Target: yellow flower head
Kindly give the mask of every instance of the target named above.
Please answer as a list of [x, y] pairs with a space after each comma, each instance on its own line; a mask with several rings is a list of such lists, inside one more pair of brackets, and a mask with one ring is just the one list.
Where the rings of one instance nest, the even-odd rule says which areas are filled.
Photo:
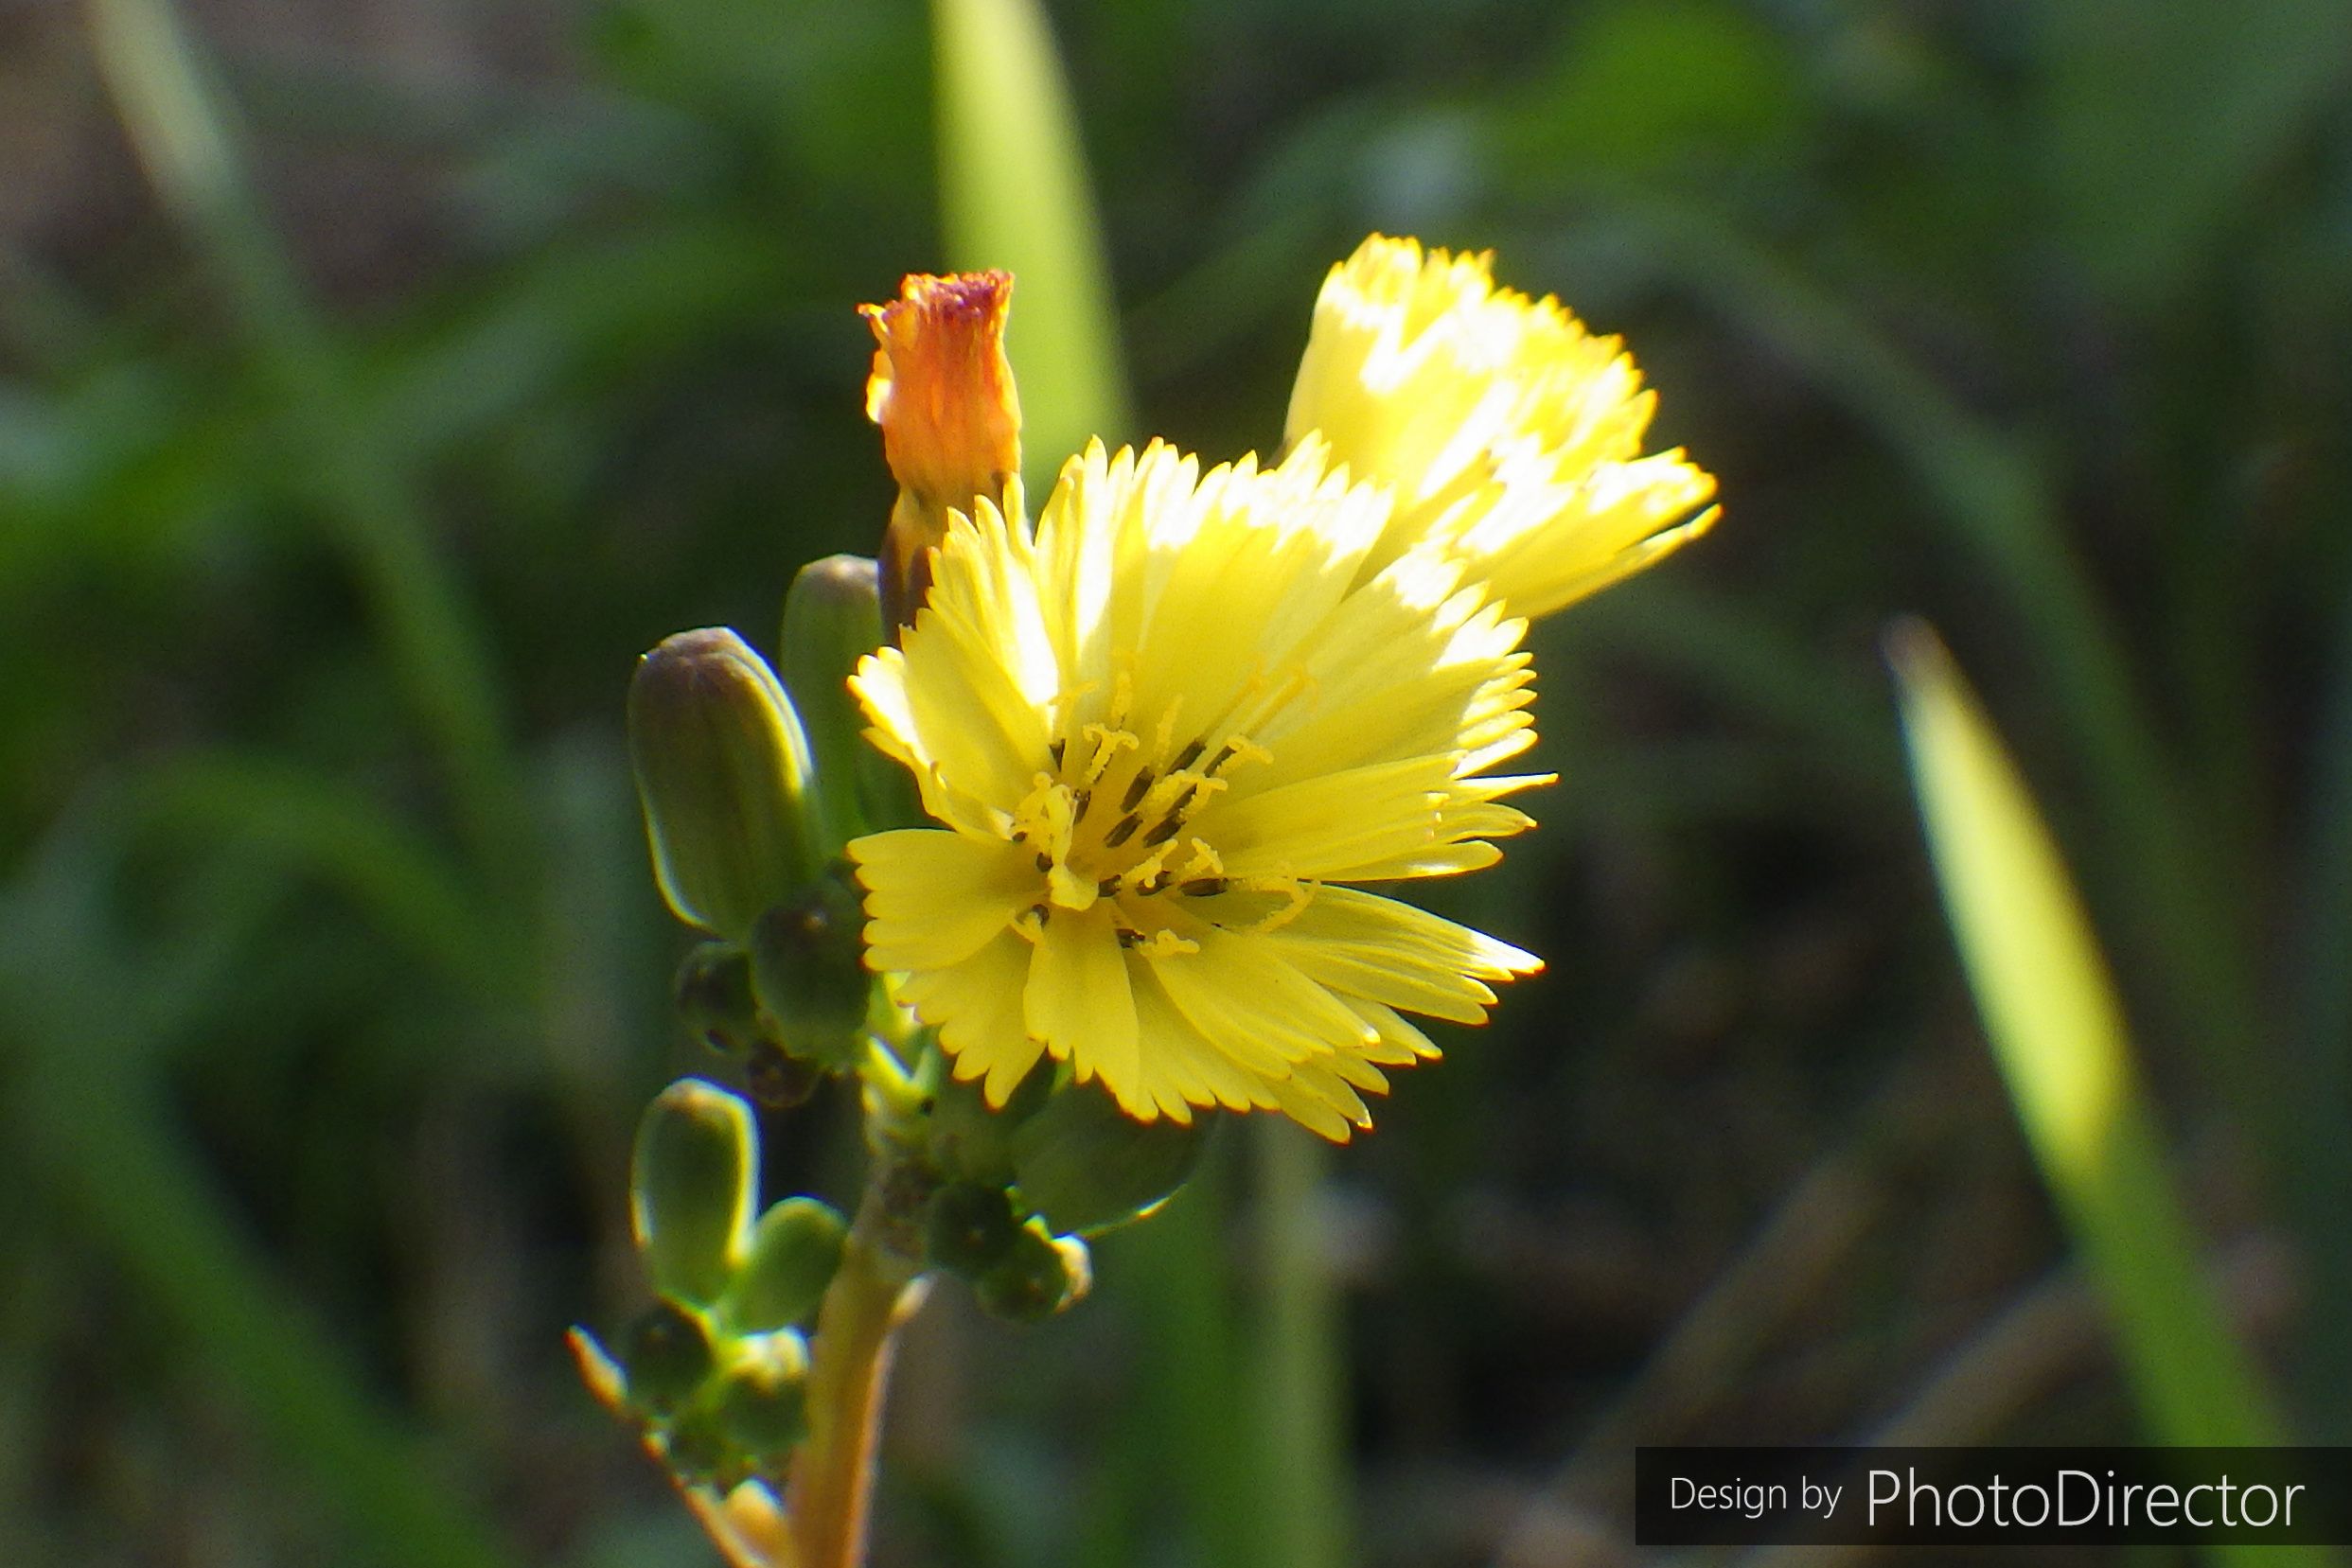
[[1306, 440], [1271, 471], [1247, 461], [1208, 472], [1163, 444], [1107, 457], [1099, 443], [1066, 467], [1032, 537], [988, 503], [951, 520], [927, 606], [899, 645], [867, 657], [853, 682], [882, 749], [911, 769], [937, 827], [877, 833], [850, 846], [867, 892], [869, 964], [904, 975], [900, 995], [937, 1033], [956, 1070], [999, 1105], [1043, 1056], [1102, 1084], [1131, 1117], [1189, 1121], [1197, 1107], [1276, 1108], [1335, 1140], [1370, 1122], [1360, 1094], [1386, 1088], [1382, 1069], [1437, 1054], [1402, 1011], [1480, 1023], [1496, 981], [1541, 967], [1532, 956], [1409, 906], [1343, 884], [1458, 872], [1499, 858], [1491, 841], [1531, 825], [1500, 797], [1541, 780], [1489, 772], [1532, 742], [1524, 629], [1445, 559], [1424, 552], [1369, 571], [1388, 517], [1386, 495], [1331, 473], [1320, 442]]
[[916, 273], [904, 279], [898, 301], [861, 307], [878, 345], [867, 387], [867, 414], [882, 431], [886, 460], [900, 487], [882, 555], [883, 583], [893, 623], [910, 618], [925, 586], [925, 554], [944, 535], [949, 509], [969, 510], [980, 497], [1002, 504], [1018, 473], [1020, 415], [1015, 384], [1002, 342], [1013, 280], [1008, 273], [991, 271], [941, 277]]
[[1546, 615], [1641, 568], [1710, 526], [1715, 511], [1691, 512], [1714, 494], [1714, 480], [1676, 451], [1638, 455], [1655, 403], [1618, 338], [1597, 338], [1551, 297], [1536, 301], [1493, 285], [1490, 255], [1424, 252], [1417, 241], [1374, 236], [1329, 274], [1317, 302], [1311, 337], [1294, 389], [1285, 432], [1291, 443], [1317, 432], [1355, 477], [1388, 487], [1395, 508], [1367, 568], [1374, 571], [1419, 545], [1460, 557], [1471, 579], [1484, 579], [1515, 615]]

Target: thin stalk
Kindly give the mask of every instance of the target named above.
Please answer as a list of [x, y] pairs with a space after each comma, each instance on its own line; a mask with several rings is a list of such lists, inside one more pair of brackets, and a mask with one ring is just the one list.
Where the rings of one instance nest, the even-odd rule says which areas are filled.
[[161, 199], [187, 227], [227, 293], [260, 369], [274, 386], [286, 448], [308, 467], [307, 483], [345, 549], [399, 678], [436, 749], [469, 847], [492, 886], [508, 886], [523, 849], [521, 780], [506, 743], [495, 665], [483, 626], [436, 549], [426, 516], [398, 475], [382, 438], [363, 415], [345, 367], [262, 211], [224, 113], [168, 0], [87, 0], [88, 20], [100, 70], [135, 150]]
[[[1141, 1326], [1137, 1395], [1129, 1417], [1160, 1484], [1146, 1497], [1130, 1500], [1126, 1517], [1140, 1517], [1155, 1507], [1162, 1489], [1176, 1499], [1192, 1559], [1213, 1568], [1251, 1568], [1257, 1561], [1257, 1513], [1252, 1481], [1259, 1471], [1247, 1414], [1240, 1401], [1245, 1356], [1233, 1313], [1234, 1280], [1223, 1241], [1235, 1147], [1220, 1139], [1187, 1186], [1158, 1214], [1105, 1240], [1105, 1287], [1127, 1305]], [[1092, 1561], [1125, 1563], [1123, 1554]]]
[[793, 1461], [786, 1497], [786, 1525], [791, 1544], [790, 1568], [859, 1568], [865, 1559], [879, 1422], [895, 1330], [919, 1301], [920, 1293], [901, 1258], [881, 1240], [881, 1205], [870, 1190], [819, 1313], [806, 1390], [810, 1432]]
[[1346, 1374], [1339, 1338], [1340, 1313], [1317, 1210], [1317, 1196], [1329, 1155], [1324, 1142], [1281, 1118], [1260, 1118], [1257, 1126], [1264, 1295], [1258, 1385], [1261, 1500], [1256, 1561], [1281, 1568], [1339, 1568], [1355, 1559], [1348, 1542], [1347, 1457], [1343, 1418]]

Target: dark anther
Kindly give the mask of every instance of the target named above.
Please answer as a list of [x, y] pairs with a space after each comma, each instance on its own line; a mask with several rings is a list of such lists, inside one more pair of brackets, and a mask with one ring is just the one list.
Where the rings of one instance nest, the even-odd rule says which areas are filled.
[[1181, 751], [1174, 762], [1171, 771], [1181, 771], [1190, 767], [1200, 756], [1204, 749], [1202, 741], [1195, 739]]
[[1225, 892], [1229, 885], [1225, 877], [1212, 876], [1189, 880], [1180, 885], [1178, 891], [1188, 896], [1212, 896]]
[[1049, 750], [1054, 767], [1058, 772], [1064, 765], [1067, 741], [1062, 738], [1056, 738], [1051, 744]]
[[1134, 835], [1141, 825], [1140, 819], [1133, 816], [1126, 816], [1114, 825], [1105, 837], [1104, 843], [1105, 847], [1114, 849], [1123, 845]]
[[1116, 876], [1103, 878], [1098, 884], [1097, 890], [1099, 897], [1111, 897], [1118, 891], [1120, 885], [1120, 878]]
[[1039, 872], [1050, 872], [1053, 863], [1052, 858], [1050, 854], [1041, 851], [1035, 857], [1035, 868]]
[[1163, 871], [1154, 876], [1141, 890], [1144, 895], [1154, 895], [1165, 890], [1170, 885], [1173, 879], [1171, 873]]
[[1229, 740], [1218, 751], [1204, 771], [1212, 776], [1237, 753], [1238, 748], [1234, 742]]
[[1123, 812], [1133, 812], [1154, 781], [1150, 769], [1144, 768], [1139, 770], [1123, 797], [1121, 808]]
[[1073, 819], [1083, 818], [1086, 814], [1091, 799], [1091, 788], [1081, 788], [1075, 792], [1073, 798], [1072, 816]]
[[1168, 808], [1170, 818], [1179, 817], [1194, 800], [1197, 790], [1197, 785], [1188, 784]]
[[1028, 912], [1035, 917], [1040, 926], [1044, 925], [1051, 917], [1051, 909], [1047, 904], [1041, 902], [1032, 906]]
[[1143, 843], [1146, 848], [1157, 847], [1173, 837], [1180, 831], [1182, 823], [1180, 819], [1172, 815], [1162, 819], [1144, 837]]
[[1140, 939], [1141, 932], [1123, 926], [1118, 926], [1115, 931], [1119, 944], [1123, 949], [1132, 948]]

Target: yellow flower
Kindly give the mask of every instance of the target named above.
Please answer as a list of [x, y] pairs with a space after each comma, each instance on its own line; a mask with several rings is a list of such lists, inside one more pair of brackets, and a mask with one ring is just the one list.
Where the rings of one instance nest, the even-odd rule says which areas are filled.
[[1309, 439], [1271, 471], [1247, 461], [1208, 472], [1164, 445], [1106, 456], [1099, 443], [1066, 467], [1035, 532], [986, 504], [951, 521], [925, 610], [899, 645], [867, 657], [854, 681], [880, 747], [913, 771], [936, 827], [874, 834], [850, 846], [867, 894], [869, 964], [889, 973], [964, 1077], [999, 1105], [1042, 1056], [1103, 1084], [1131, 1117], [1189, 1121], [1197, 1107], [1276, 1108], [1335, 1140], [1371, 1123], [1360, 1095], [1387, 1087], [1383, 1069], [1437, 1054], [1403, 1011], [1480, 1023], [1496, 981], [1541, 967], [1532, 956], [1413, 907], [1342, 884], [1446, 874], [1497, 860], [1492, 842], [1531, 824], [1499, 798], [1542, 779], [1489, 772], [1532, 742], [1524, 630], [1446, 560], [1423, 553], [1369, 573], [1388, 517], [1386, 496], [1330, 473], [1320, 443]]
[[1678, 450], [1638, 456], [1655, 401], [1618, 338], [1597, 338], [1558, 304], [1494, 287], [1490, 255], [1424, 252], [1417, 241], [1373, 236], [1327, 276], [1288, 412], [1286, 437], [1293, 444], [1318, 432], [1354, 477], [1387, 485], [1395, 501], [1387, 532], [1365, 564], [1373, 572], [1420, 544], [1456, 555], [1520, 616], [1547, 615], [1639, 569], [1709, 527], [1716, 511], [1691, 512], [1714, 494], [1714, 480]]
[[867, 414], [882, 432], [886, 460], [900, 487], [880, 555], [883, 606], [893, 626], [910, 621], [926, 587], [926, 554], [945, 534], [949, 510], [969, 511], [980, 497], [1019, 510], [1009, 492], [1018, 476], [1020, 415], [1016, 387], [1002, 344], [1013, 280], [1007, 273], [994, 271], [941, 276], [909, 274], [896, 302], [860, 307], [878, 343], [867, 388]]

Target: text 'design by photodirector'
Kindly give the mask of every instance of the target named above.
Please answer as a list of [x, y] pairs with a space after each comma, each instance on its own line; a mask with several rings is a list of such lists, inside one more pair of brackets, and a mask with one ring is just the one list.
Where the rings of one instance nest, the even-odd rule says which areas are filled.
[[2086, 1545], [2186, 1543], [2352, 1544], [2352, 1449], [1964, 1448], [1642, 1448], [1636, 1453], [1636, 1540], [1644, 1545], [2044, 1543]]

